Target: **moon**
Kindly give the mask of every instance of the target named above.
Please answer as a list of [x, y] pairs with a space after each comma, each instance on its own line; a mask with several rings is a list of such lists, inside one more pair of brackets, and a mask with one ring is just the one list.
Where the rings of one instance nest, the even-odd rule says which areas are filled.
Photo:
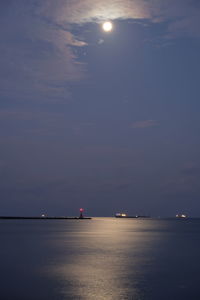
[[105, 22], [104, 22], [102, 26], [102, 27], [105, 32], [109, 32], [112, 31], [113, 27], [113, 24], [109, 21]]

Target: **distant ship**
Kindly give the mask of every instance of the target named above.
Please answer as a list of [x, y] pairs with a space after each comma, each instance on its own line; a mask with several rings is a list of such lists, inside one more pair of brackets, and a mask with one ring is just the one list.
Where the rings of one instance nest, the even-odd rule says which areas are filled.
[[176, 218], [186, 218], [189, 217], [185, 214], [178, 214], [177, 213]]
[[116, 213], [115, 216], [117, 218], [150, 218], [150, 216], [144, 215], [140, 215], [130, 216], [124, 213]]

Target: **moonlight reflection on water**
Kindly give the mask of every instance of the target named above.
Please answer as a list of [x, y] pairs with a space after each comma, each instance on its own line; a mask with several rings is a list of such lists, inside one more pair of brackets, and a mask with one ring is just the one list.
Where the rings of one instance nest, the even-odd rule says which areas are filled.
[[[139, 299], [137, 295], [141, 294], [138, 287], [138, 282], [143, 278], [143, 269], [147, 268], [151, 261], [151, 250], [154, 243], [154, 238], [149, 236], [145, 229], [147, 224], [140, 222], [122, 222], [125, 220], [109, 219], [96, 219], [91, 222], [84, 223], [81, 231], [68, 235], [68, 241], [65, 241], [64, 248], [67, 254], [63, 262], [57, 264], [49, 271], [61, 277], [62, 282], [67, 283], [63, 287], [62, 292], [68, 300], [73, 294], [76, 299], [125, 299], [128, 294], [135, 299]], [[64, 239], [60, 238], [60, 248]], [[73, 247], [74, 251], [68, 251]]]
[[84, 300], [101, 299], [116, 300], [127, 299], [142, 300], [197, 299], [200, 292], [198, 280], [198, 274], [200, 266], [199, 257], [200, 237], [200, 220], [172, 220], [95, 218], [91, 220], [43, 221], [20, 220], [0, 221], [1, 246], [0, 250], [2, 279], [4, 283], [1, 287], [1, 293], [2, 299], [52, 300], [57, 299], [65, 300], [76, 299]]

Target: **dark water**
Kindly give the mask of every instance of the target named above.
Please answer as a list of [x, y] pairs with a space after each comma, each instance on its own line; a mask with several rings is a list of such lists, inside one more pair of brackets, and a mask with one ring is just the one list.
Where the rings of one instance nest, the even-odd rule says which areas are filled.
[[66, 220], [62, 221], [50, 220], [18, 220], [14, 221], [4, 220], [0, 221], [0, 300], [29, 300], [36, 299], [40, 300], [63, 299], [121, 299], [147, 300], [200, 299], [200, 220], [145, 220], [101, 218], [90, 220]]

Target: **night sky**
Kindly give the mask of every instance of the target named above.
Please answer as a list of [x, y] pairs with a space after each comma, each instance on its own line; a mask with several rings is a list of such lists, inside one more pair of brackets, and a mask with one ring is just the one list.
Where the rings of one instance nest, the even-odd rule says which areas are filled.
[[[200, 121], [199, 117], [200, 105], [200, 0], [195, 0], [23, 0], [0, 0], [0, 182], [0, 215], [39, 215], [44, 212], [50, 215], [77, 215], [80, 207], [84, 207], [88, 216], [111, 216], [117, 212], [126, 212], [130, 214], [149, 214], [153, 216], [173, 216], [177, 213], [186, 213], [192, 216], [200, 216]], [[111, 20], [114, 29], [108, 33], [102, 30], [102, 23]]]

